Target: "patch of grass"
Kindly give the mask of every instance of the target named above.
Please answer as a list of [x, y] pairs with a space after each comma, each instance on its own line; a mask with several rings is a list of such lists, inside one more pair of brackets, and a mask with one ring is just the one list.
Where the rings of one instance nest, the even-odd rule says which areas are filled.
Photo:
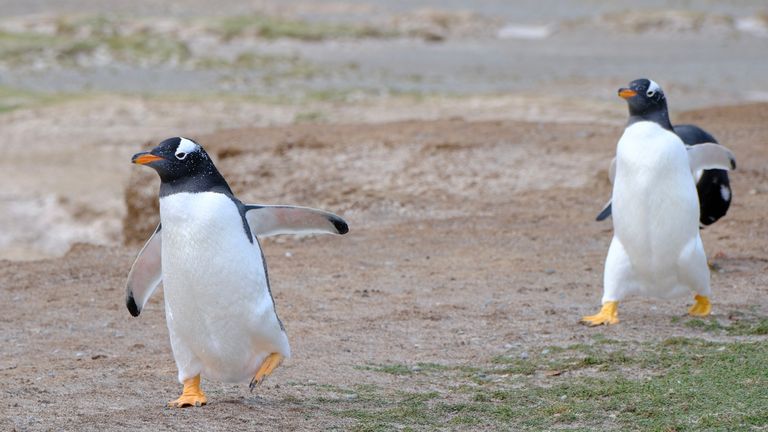
[[156, 64], [170, 62], [182, 62], [188, 59], [191, 55], [186, 43], [175, 37], [157, 33], [147, 28], [133, 28], [129, 31], [122, 27], [119, 21], [102, 16], [88, 16], [70, 19], [61, 17], [56, 23], [56, 34], [46, 34], [29, 31], [15, 32], [0, 32], [0, 62], [10, 66], [22, 66], [38, 62], [56, 63], [68, 67], [80, 66], [99, 51], [116, 61], [131, 64]]
[[705, 319], [695, 318], [687, 320], [684, 325], [687, 327], [707, 332], [724, 332], [729, 335], [736, 336], [753, 336], [768, 335], [768, 318], [760, 317], [751, 315], [747, 316], [740, 314], [737, 319], [732, 320], [729, 325], [724, 325], [717, 319], [713, 317]]
[[0, 61], [4, 64], [12, 66], [29, 63], [46, 50], [50, 50], [55, 49], [61, 45], [54, 36], [28, 32], [11, 33], [7, 32], [0, 32]]
[[396, 394], [394, 401], [380, 399], [375, 401], [378, 409], [370, 409], [358, 407], [341, 410], [335, 413], [339, 416], [356, 420], [358, 424], [351, 430], [368, 431], [391, 430], [393, 426], [397, 427], [420, 428], [433, 425], [438, 421], [436, 414], [429, 410], [429, 401], [440, 396], [435, 392], [418, 393], [412, 392]]
[[84, 94], [56, 93], [42, 93], [25, 90], [2, 86], [0, 86], [0, 114], [13, 111], [17, 109], [36, 107], [58, 103], [84, 97]]
[[[412, 368], [402, 365], [392, 365], [368, 369], [376, 372], [413, 375], [413, 380], [427, 380], [422, 384], [441, 390], [426, 392], [395, 392], [373, 387], [365, 398], [357, 399], [340, 408], [329, 407], [335, 415], [353, 421], [355, 430], [513, 429], [626, 430], [692, 431], [705, 430], [741, 430], [758, 429], [768, 424], [765, 402], [768, 398], [768, 346], [763, 342], [718, 343], [686, 338], [672, 338], [656, 343], [597, 343], [593, 345], [575, 345], [522, 359], [510, 357], [497, 357], [485, 366], [468, 369], [462, 366], [439, 365], [422, 374], [413, 374]], [[524, 370], [547, 370], [553, 361], [578, 369], [590, 368], [591, 373], [565, 374], [547, 378], [529, 374], [511, 375], [483, 383], [472, 383], [469, 369], [495, 372], [501, 366]], [[759, 321], [749, 329], [759, 329], [764, 323]], [[469, 391], [457, 391], [457, 385], [463, 386]]]
[[417, 373], [449, 372], [476, 373], [480, 371], [480, 369], [464, 366], [450, 366], [433, 363], [417, 363], [416, 365], [412, 366], [401, 364], [378, 365], [372, 364], [354, 367], [359, 370], [364, 370], [385, 373], [395, 375], [409, 375]]
[[409, 375], [413, 373], [413, 372], [410, 366], [400, 364], [392, 364], [388, 365], [373, 365], [359, 366], [355, 368], [357, 369], [385, 373], [393, 375]]
[[190, 57], [190, 50], [184, 42], [150, 32], [142, 32], [133, 34], [105, 36], [90, 42], [97, 45], [105, 46], [116, 60], [128, 63], [138, 62], [159, 64], [171, 61], [182, 62]]
[[239, 37], [250, 36], [271, 39], [287, 38], [308, 41], [319, 41], [328, 39], [349, 38], [380, 38], [395, 37], [395, 33], [384, 31], [368, 25], [344, 24], [295, 20], [263, 15], [242, 15], [244, 16], [227, 17], [211, 27], [211, 31], [218, 35], [225, 40], [229, 40]]
[[745, 319], [734, 322], [734, 323], [726, 328], [729, 335], [768, 335], [768, 318], [760, 318], [758, 319]]
[[714, 318], [704, 319], [694, 318], [685, 322], [685, 326], [690, 328], [709, 332], [718, 331], [725, 328]]
[[308, 111], [304, 112], [300, 112], [295, 115], [294, 119], [294, 123], [316, 123], [323, 122], [326, 118], [324, 114], [320, 111]]
[[499, 356], [493, 358], [492, 362], [503, 366], [487, 370], [486, 372], [496, 374], [509, 374], [532, 375], [538, 372], [542, 372], [546, 374], [560, 374], [565, 372], [588, 368], [597, 368], [603, 370], [620, 367], [629, 364], [641, 362], [644, 358], [641, 353], [629, 354], [624, 351], [625, 344], [615, 341], [609, 342], [600, 340], [597, 345], [576, 344], [568, 347], [548, 347], [538, 353], [531, 354], [529, 358], [523, 359], [517, 357]]
[[263, 69], [272, 69], [276, 68], [286, 70], [297, 66], [307, 62], [294, 55], [285, 55], [267, 54], [256, 52], [244, 52], [239, 54], [231, 60], [220, 57], [210, 56], [204, 56], [194, 59], [193, 66], [199, 69], [233, 69], [240, 70]]

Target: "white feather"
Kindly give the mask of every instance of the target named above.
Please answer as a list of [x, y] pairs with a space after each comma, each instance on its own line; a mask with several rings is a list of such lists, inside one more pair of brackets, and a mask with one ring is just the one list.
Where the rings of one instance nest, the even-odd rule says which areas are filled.
[[649, 93], [651, 92], [656, 93], [660, 91], [661, 91], [661, 87], [654, 81], [653, 80], [649, 80], [649, 85], [647, 91]]
[[697, 192], [684, 145], [680, 138], [653, 122], [637, 122], [626, 129], [617, 146], [617, 167], [612, 199], [614, 236], [606, 261], [604, 280], [604, 301], [612, 300], [617, 301], [632, 293], [668, 298], [682, 295], [690, 290], [709, 296], [709, 273], [698, 229], [699, 208]]
[[724, 201], [729, 201], [731, 196], [730, 188], [724, 185], [721, 185], [720, 190], [721, 196]]
[[179, 193], [160, 198], [160, 209], [162, 228], [162, 264], [166, 314], [172, 347], [179, 372], [179, 380], [183, 381], [200, 373], [207, 377], [224, 382], [242, 382], [250, 380], [265, 358], [274, 351], [289, 358], [290, 350], [287, 338], [279, 323], [268, 288], [262, 253], [257, 241], [249, 243], [237, 207], [231, 199], [220, 193], [205, 192], [200, 193]]
[[200, 146], [192, 141], [188, 139], [183, 137], [178, 137], [180, 138], [180, 142], [175, 152], [177, 155], [181, 153], [191, 153], [195, 151], [199, 150]]

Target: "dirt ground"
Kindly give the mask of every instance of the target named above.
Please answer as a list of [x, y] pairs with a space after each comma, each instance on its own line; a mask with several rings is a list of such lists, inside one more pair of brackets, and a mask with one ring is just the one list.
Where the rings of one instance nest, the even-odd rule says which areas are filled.
[[[75, 246], [64, 258], [26, 262], [0, 261], [0, 344], [0, 430], [257, 430], [346, 429], [357, 425], [351, 419], [334, 415], [318, 399], [339, 407], [356, 403], [345, 395], [330, 396], [327, 389], [369, 384], [390, 392], [414, 390], [420, 383], [401, 376], [376, 373], [370, 365], [433, 363], [445, 365], [485, 364], [494, 356], [590, 340], [598, 332], [617, 340], [654, 341], [673, 336], [718, 338], [676, 321], [693, 301], [689, 298], [667, 301], [631, 298], [620, 307], [621, 324], [593, 330], [576, 324], [581, 316], [596, 311], [600, 302], [603, 260], [611, 237], [610, 222], [597, 223], [593, 219], [611, 192], [605, 173], [622, 127], [577, 123], [453, 120], [341, 125], [302, 125], [225, 131], [199, 137], [243, 201], [308, 205], [337, 212], [349, 220], [350, 234], [341, 237], [281, 238], [264, 242], [277, 309], [287, 329], [294, 354], [253, 394], [246, 386], [204, 382], [210, 405], [196, 409], [169, 409], [164, 406], [180, 392], [164, 319], [161, 292], [156, 294], [138, 319], [130, 316], [123, 303], [125, 277], [136, 252], [158, 218], [152, 209], [158, 181], [153, 174], [136, 166], [126, 193], [125, 247]], [[672, 120], [702, 124], [736, 154], [739, 167], [732, 175], [734, 199], [728, 216], [701, 232], [708, 255], [720, 270], [712, 273], [714, 317], [726, 323], [737, 310], [765, 316], [768, 312], [768, 221], [768, 168], [764, 144], [768, 138], [768, 103], [688, 111]]]

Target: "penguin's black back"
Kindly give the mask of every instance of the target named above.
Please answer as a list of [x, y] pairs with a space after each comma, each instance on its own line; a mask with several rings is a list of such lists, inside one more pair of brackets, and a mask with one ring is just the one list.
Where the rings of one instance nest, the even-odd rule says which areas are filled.
[[[715, 222], [727, 213], [731, 200], [731, 191], [728, 174], [727, 170], [714, 169], [709, 170], [704, 170], [697, 184], [697, 189], [700, 205], [700, 222], [704, 227]], [[686, 145], [693, 145], [705, 143], [718, 143], [714, 136], [695, 125], [684, 124], [674, 126], [674, 131]], [[722, 192], [724, 186], [728, 192], [728, 200], [724, 199]]]
[[710, 142], [715, 143], [719, 143], [710, 133], [695, 125], [683, 124], [674, 126], [674, 131], [683, 141], [686, 145], [692, 145]]

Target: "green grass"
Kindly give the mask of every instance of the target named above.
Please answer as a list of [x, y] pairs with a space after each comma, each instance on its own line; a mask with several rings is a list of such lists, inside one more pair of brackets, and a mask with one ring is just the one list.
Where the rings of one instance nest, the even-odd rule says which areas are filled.
[[303, 21], [263, 15], [244, 15], [224, 18], [210, 28], [224, 40], [230, 40], [237, 37], [254, 36], [266, 39], [273, 39], [286, 38], [307, 41], [319, 41], [328, 39], [347, 38], [379, 38], [392, 37], [397, 35], [367, 25], [343, 24]]
[[[411, 388], [423, 388], [423, 391], [397, 391], [371, 386], [355, 389], [359, 398], [318, 408], [331, 410], [334, 415], [352, 424], [352, 430], [360, 431], [474, 429], [527, 430], [642, 430], [661, 431], [748, 430], [768, 426], [768, 347], [764, 341], [719, 343], [687, 338], [671, 338], [657, 343], [638, 343], [597, 340], [593, 343], [547, 348], [521, 359], [519, 355], [501, 356], [475, 366], [431, 364], [423, 363], [412, 366], [403, 364], [367, 365], [357, 369], [408, 379]], [[765, 324], [761, 322], [748, 328], [751, 333]], [[476, 380], [481, 375], [489, 379]]]
[[123, 33], [119, 28], [119, 21], [100, 16], [83, 18], [71, 19], [60, 18], [57, 24], [57, 34], [45, 34], [28, 31], [9, 33], [0, 31], [0, 62], [9, 66], [24, 66], [43, 59], [54, 61], [63, 66], [70, 67], [79, 67], [83, 57], [92, 55], [101, 48], [116, 61], [131, 64], [158, 64], [172, 61], [181, 62], [190, 58], [190, 51], [184, 42], [167, 35], [162, 35], [146, 29]]
[[768, 318], [764, 318], [752, 315], [736, 314], [732, 315], [738, 315], [738, 319], [730, 319], [731, 325], [723, 325], [716, 317], [703, 318], [693, 318], [686, 320], [684, 326], [705, 332], [715, 332], [724, 333], [728, 335], [743, 336], [753, 336], [768, 335]]
[[[38, 68], [58, 67], [77, 68], [112, 63], [142, 66], [179, 65], [190, 68], [234, 70], [259, 69], [269, 82], [285, 78], [309, 79], [326, 72], [311, 63], [296, 56], [275, 55], [256, 52], [252, 48], [240, 47], [234, 57], [217, 55], [218, 50], [212, 49], [205, 53], [193, 52], [188, 44], [189, 39], [172, 28], [161, 26], [151, 20], [131, 19], [110, 15], [59, 16], [51, 33], [34, 30], [0, 31], [0, 65], [7, 67], [25, 67], [33, 65]], [[307, 41], [317, 41], [341, 38], [375, 38], [392, 37], [397, 35], [368, 25], [305, 21], [265, 15], [241, 15], [200, 23], [200, 32], [219, 36], [224, 44], [236, 37], [258, 38], [269, 40], [286, 38]], [[338, 71], [356, 70], [357, 65], [349, 64], [333, 70]]]
[[12, 65], [25, 64], [31, 62], [37, 56], [47, 49], [54, 50], [60, 47], [63, 44], [53, 36], [27, 32], [16, 33], [0, 32], [0, 62], [7, 65]]
[[81, 99], [87, 96], [86, 94], [56, 93], [41, 93], [2, 86], [0, 86], [0, 114], [5, 113], [24, 108], [39, 107], [45, 105], [49, 105], [77, 99]]
[[307, 111], [303, 112], [300, 112], [295, 115], [294, 119], [294, 123], [320, 123], [326, 120], [326, 117], [324, 113], [320, 111]]

